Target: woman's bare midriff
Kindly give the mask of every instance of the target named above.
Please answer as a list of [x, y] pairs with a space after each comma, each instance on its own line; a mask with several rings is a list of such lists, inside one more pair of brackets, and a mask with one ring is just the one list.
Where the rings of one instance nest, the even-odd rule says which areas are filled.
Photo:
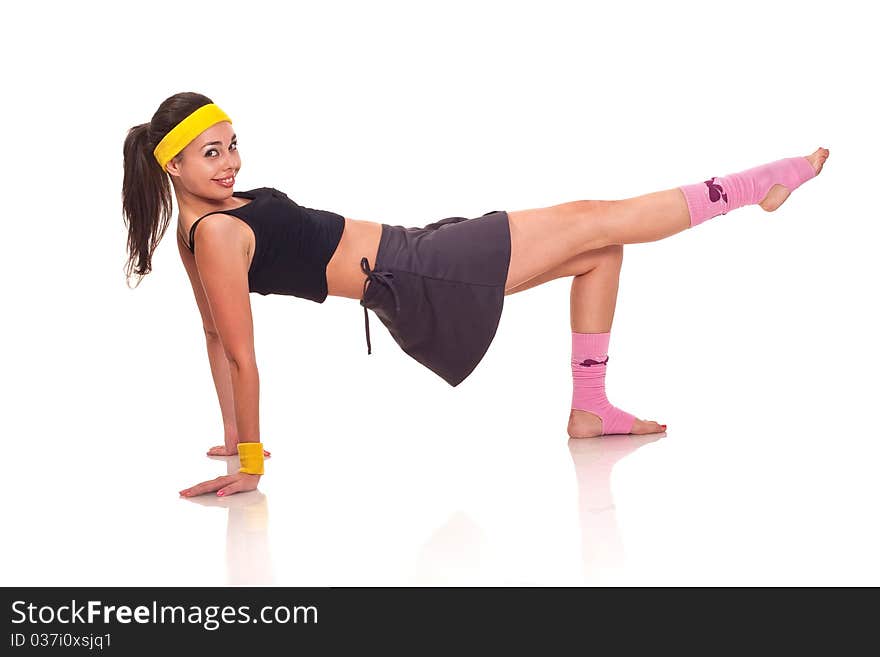
[[360, 267], [362, 257], [368, 258], [370, 269], [374, 268], [382, 229], [381, 223], [346, 218], [344, 231], [337, 247], [326, 268], [328, 296], [337, 296], [361, 300], [363, 295], [366, 276]]

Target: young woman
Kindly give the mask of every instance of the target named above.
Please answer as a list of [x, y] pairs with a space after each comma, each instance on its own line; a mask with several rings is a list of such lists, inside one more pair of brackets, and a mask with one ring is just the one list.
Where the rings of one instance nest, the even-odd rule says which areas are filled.
[[615, 308], [624, 245], [659, 240], [748, 204], [759, 204], [766, 212], [776, 210], [793, 190], [819, 173], [830, 152], [821, 147], [809, 156], [786, 158], [742, 172], [632, 198], [612, 201], [578, 200], [542, 208], [514, 211], [493, 210], [475, 218], [451, 217], [417, 228], [351, 219], [332, 212], [303, 207], [275, 188], [232, 191], [241, 163], [231, 119], [205, 95], [182, 92], [164, 100], [148, 123], [131, 128], [124, 142], [123, 210], [128, 230], [128, 276], [149, 274], [152, 254], [168, 226], [172, 209], [169, 178], [178, 204], [177, 245], [200, 312], [225, 431], [225, 445], [210, 448], [208, 455], [240, 455], [241, 471], [179, 491], [184, 497], [217, 491], [218, 496], [255, 489], [262, 474], [264, 456], [258, 418], [259, 378], [255, 359], [249, 293], [293, 295], [322, 303], [328, 295], [357, 299], [364, 308], [367, 351], [371, 353], [367, 308], [376, 314], [405, 352], [455, 387], [471, 373], [487, 351], [499, 323], [504, 297], [563, 276], [572, 276], [571, 309], [573, 394], [567, 433], [575, 439], [618, 433], [645, 434], [664, 431], [667, 426], [639, 419], [609, 403], [604, 388], [611, 325]]

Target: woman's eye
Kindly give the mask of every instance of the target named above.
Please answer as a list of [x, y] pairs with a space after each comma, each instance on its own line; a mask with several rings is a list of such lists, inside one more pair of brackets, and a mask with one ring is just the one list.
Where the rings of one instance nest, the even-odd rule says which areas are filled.
[[[206, 156], [213, 152], [217, 152], [217, 149], [213, 148], [209, 149], [205, 154]], [[230, 148], [234, 150], [237, 150], [237, 142], [231, 144]]]

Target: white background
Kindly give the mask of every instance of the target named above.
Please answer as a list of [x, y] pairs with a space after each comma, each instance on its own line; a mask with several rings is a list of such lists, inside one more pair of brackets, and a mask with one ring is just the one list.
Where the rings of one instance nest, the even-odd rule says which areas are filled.
[[[0, 50], [4, 64], [3, 135], [3, 423], [5, 507], [0, 567], [2, 585], [391, 585], [395, 584], [878, 585], [877, 263], [875, 28], [855, 2], [628, 3], [496, 2], [393, 3], [159, 2], [147, 3], [15, 3], [6, 8]], [[252, 295], [261, 390], [261, 438], [273, 454], [257, 493], [183, 500], [176, 491], [238, 467], [203, 455], [223, 438], [197, 307], [170, 231], [155, 252], [153, 272], [134, 290], [124, 283], [125, 231], [121, 213], [122, 143], [129, 127], [148, 121], [162, 99], [185, 90], [206, 94], [233, 117], [243, 163], [236, 189], [274, 185], [302, 204], [365, 220], [418, 227], [441, 218], [540, 207], [572, 200], [624, 198], [686, 184], [827, 147], [832, 153], [821, 175], [804, 185], [774, 214], [749, 206], [662, 241], [626, 246], [606, 384], [612, 404], [669, 426], [665, 438], [568, 441], [566, 428], [571, 392], [568, 279], [508, 297], [496, 339], [474, 374], [455, 389], [403, 353], [372, 314], [373, 355], [366, 356], [362, 308], [351, 299], [330, 298], [322, 305], [291, 297]]]

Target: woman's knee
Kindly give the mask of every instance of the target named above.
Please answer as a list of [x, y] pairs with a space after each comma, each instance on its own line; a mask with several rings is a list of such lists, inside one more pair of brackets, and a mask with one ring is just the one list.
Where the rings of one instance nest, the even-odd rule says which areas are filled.
[[613, 230], [613, 217], [617, 210], [617, 201], [609, 200], [579, 200], [568, 204], [573, 217], [586, 233], [582, 238], [581, 242], [586, 249], [594, 251], [603, 249], [608, 246], [617, 244]]
[[610, 244], [603, 248], [603, 257], [608, 264], [608, 266], [613, 266], [618, 268], [622, 265], [623, 255], [623, 244]]
[[618, 269], [622, 266], [623, 254], [623, 245], [617, 244], [609, 244], [598, 249], [586, 252], [582, 256], [585, 262], [590, 263], [590, 268], [601, 267], [604, 269]]
[[559, 271], [560, 275], [576, 275], [585, 274], [595, 270], [600, 270], [604, 272], [619, 272], [622, 267], [623, 245], [613, 244], [583, 252], [568, 261], [561, 266]]

